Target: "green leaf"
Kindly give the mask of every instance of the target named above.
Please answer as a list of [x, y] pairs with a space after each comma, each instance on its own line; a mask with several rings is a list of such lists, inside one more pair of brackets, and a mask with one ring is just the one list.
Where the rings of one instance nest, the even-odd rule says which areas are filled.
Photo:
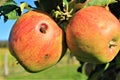
[[69, 8], [69, 1], [67, 0], [63, 0], [63, 5], [64, 9], [63, 7], [64, 11], [68, 12]]
[[9, 13], [4, 16], [7, 16], [9, 18], [7, 19], [14, 20], [18, 18], [17, 14], [16, 16], [16, 11], [14, 10]]
[[67, 0], [63, 0], [63, 5], [68, 5], [69, 2]]
[[24, 11], [24, 9], [27, 9], [28, 11], [32, 9], [31, 8], [28, 4], [29, 3], [24, 2], [22, 3], [21, 3], [20, 7], [22, 14]]
[[[4, 16], [4, 22], [5, 22], [9, 19], [13, 19], [12, 20], [17, 18], [16, 15], [17, 17], [17, 12], [19, 9], [19, 7], [15, 5], [11, 4], [7, 5], [5, 5], [0, 7], [0, 16]], [[12, 18], [12, 17], [13, 17], [14, 18]]]
[[88, 80], [88, 76], [84, 75], [86, 74], [80, 73], [79, 76], [79, 80]]
[[116, 0], [88, 0], [88, 1], [84, 7], [84, 8], [90, 6], [105, 6], [110, 4], [116, 2]]
[[12, 11], [20, 7], [16, 6], [17, 5], [4, 5], [6, 6], [1, 6], [0, 9], [0, 13], [3, 15], [7, 14]]

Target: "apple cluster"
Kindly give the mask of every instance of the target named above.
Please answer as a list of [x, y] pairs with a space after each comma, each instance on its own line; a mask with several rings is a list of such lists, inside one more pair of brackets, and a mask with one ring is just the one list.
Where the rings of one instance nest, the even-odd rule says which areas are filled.
[[47, 14], [41, 11], [36, 10], [32, 10], [24, 14], [17, 20], [12, 29], [10, 34], [9, 41], [9, 48], [11, 53], [26, 70], [30, 72], [38, 72], [50, 67], [54, 65], [60, 61], [66, 52], [67, 48], [70, 49], [71, 53], [80, 61], [98, 64], [106, 63], [112, 61], [114, 58], [118, 53], [120, 49], [120, 23], [118, 19], [109, 11], [102, 7], [96, 6], [92, 6], [85, 8], [81, 9], [74, 14], [69, 22], [66, 27], [66, 31], [64, 34], [64, 32], [52, 18]]

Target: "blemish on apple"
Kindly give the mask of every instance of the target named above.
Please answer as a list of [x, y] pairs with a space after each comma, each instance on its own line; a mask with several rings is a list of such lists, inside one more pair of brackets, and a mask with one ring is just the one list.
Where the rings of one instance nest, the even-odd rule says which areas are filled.
[[46, 58], [44, 59], [46, 59], [50, 58], [49, 57], [48, 53], [47, 55], [46, 53], [44, 57]]
[[44, 34], [46, 33], [48, 26], [47, 24], [43, 23], [39, 25], [41, 26], [40, 27], [39, 31]]

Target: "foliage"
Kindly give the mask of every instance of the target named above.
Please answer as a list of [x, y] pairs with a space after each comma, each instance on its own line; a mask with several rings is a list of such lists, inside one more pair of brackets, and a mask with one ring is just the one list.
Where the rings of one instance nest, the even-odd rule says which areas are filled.
[[[8, 20], [15, 20], [24, 13], [24, 9], [26, 9], [28, 11], [32, 9], [38, 9], [43, 11], [51, 15], [56, 22], [61, 26], [64, 31], [65, 31], [66, 27], [67, 24], [73, 15], [76, 11], [82, 8], [85, 8], [93, 5], [106, 7], [107, 8], [119, 19], [120, 17], [120, 0], [35, 0], [34, 3], [36, 6], [37, 7], [32, 7], [31, 5], [26, 2], [21, 2], [21, 5], [19, 5], [13, 0], [0, 0], [0, 16], [3, 16], [4, 18], [4, 22], [6, 22]], [[120, 71], [120, 54], [118, 54], [116, 58], [111, 62], [107, 64], [101, 64], [97, 65], [86, 63], [80, 62], [81, 66], [77, 69], [80, 74], [82, 75], [78, 75], [83, 79], [80, 80], [115, 80], [117, 76], [117, 75]], [[2, 42], [2, 44], [0, 44], [0, 47], [6, 47], [6, 43]], [[110, 76], [109, 78], [109, 74], [112, 74], [111, 78]]]
[[0, 41], [0, 48], [7, 48], [8, 46], [8, 42], [6, 41]]

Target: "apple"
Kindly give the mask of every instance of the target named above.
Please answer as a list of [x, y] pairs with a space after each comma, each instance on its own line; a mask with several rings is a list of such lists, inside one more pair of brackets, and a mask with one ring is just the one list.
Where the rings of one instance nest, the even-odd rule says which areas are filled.
[[51, 17], [47, 14], [43, 12], [36, 10], [32, 10], [24, 14], [17, 20], [12, 29], [10, 33], [9, 40], [9, 49], [11, 53], [25, 69], [30, 72], [38, 72], [43, 70], [54, 65], [61, 60], [65, 53], [67, 48], [65, 43], [64, 32], [62, 30]]
[[66, 38], [68, 47], [72, 53], [76, 56], [77, 59], [81, 61], [86, 62], [97, 64], [99, 64], [106, 63], [112, 61], [117, 54], [120, 49], [120, 23], [118, 19], [109, 11], [102, 7], [98, 6], [89, 6], [91, 7], [84, 8], [80, 10], [75, 13], [67, 26], [66, 33]]

